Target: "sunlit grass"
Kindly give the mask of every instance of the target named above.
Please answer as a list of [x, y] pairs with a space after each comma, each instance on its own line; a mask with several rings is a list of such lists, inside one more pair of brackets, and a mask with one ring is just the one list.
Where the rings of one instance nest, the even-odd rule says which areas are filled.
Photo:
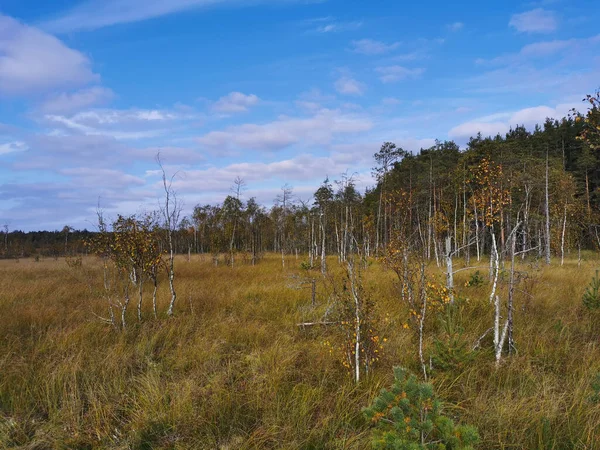
[[[317, 306], [311, 307], [310, 289], [293, 289], [292, 274], [302, 274], [299, 260], [290, 255], [284, 270], [277, 255], [269, 256], [256, 265], [214, 266], [210, 257], [192, 256], [191, 262], [180, 256], [176, 265], [178, 301], [175, 318], [163, 317], [169, 298], [167, 282], [159, 288], [160, 319], [152, 319], [150, 296], [145, 298], [144, 322], [138, 324], [132, 306], [127, 331], [118, 333], [92, 315], [105, 313], [104, 301], [95, 294], [101, 283], [100, 263], [94, 258], [84, 259], [82, 267], [69, 268], [63, 259], [0, 261], [0, 448], [350, 448], [361, 449], [369, 447], [369, 427], [360, 413], [380, 388], [391, 382], [393, 365], [402, 365], [418, 371], [416, 347], [411, 330], [402, 329], [408, 311], [396, 294], [393, 276], [376, 262], [364, 272], [365, 287], [375, 301], [381, 334], [387, 338], [384, 356], [373, 373], [358, 386], [323, 344], [329, 337], [327, 327], [300, 328], [296, 323], [320, 319], [328, 306], [331, 281], [324, 282], [317, 271], [310, 275], [319, 278]], [[600, 448], [600, 406], [589, 401], [591, 378], [600, 371], [600, 328], [581, 305], [581, 295], [598, 266], [592, 254], [579, 268], [575, 259], [551, 268], [525, 262], [518, 269], [527, 274], [516, 297], [515, 338], [518, 351], [496, 370], [487, 339], [475, 359], [460, 373], [435, 373], [432, 381], [439, 395], [451, 402], [450, 413], [459, 420], [479, 427], [483, 448]], [[474, 342], [492, 325], [492, 308], [488, 303], [489, 287], [464, 288], [469, 272], [457, 274], [458, 295], [469, 299], [461, 306], [465, 341]], [[441, 333], [435, 324], [429, 326], [427, 349], [431, 350], [432, 335]], [[431, 264], [430, 273], [442, 280], [442, 270]], [[337, 260], [331, 257], [329, 265], [334, 269]]]

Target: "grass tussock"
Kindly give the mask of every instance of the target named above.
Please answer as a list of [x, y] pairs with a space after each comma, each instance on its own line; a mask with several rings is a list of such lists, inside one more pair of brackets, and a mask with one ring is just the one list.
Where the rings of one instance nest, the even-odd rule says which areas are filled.
[[[209, 257], [178, 258], [176, 267], [178, 302], [174, 319], [163, 316], [169, 300], [168, 286], [163, 280], [158, 295], [161, 318], [152, 318], [150, 294], [145, 297], [144, 322], [137, 323], [134, 306], [130, 307], [127, 330], [119, 333], [93, 316], [105, 313], [105, 303], [99, 295], [102, 268], [95, 258], [84, 259], [82, 267], [70, 267], [63, 261], [0, 261], [0, 447], [31, 449], [60, 448], [169, 448], [246, 449], [254, 448], [313, 449], [365, 449], [370, 445], [370, 429], [360, 410], [392, 379], [392, 366], [401, 365], [419, 371], [414, 331], [403, 327], [409, 311], [397, 294], [393, 276], [376, 263], [362, 273], [366, 290], [374, 301], [379, 331], [386, 339], [383, 356], [371, 374], [357, 385], [324, 343], [333, 338], [328, 327], [297, 327], [298, 322], [319, 320], [330, 305], [331, 280], [317, 282], [317, 306], [311, 306], [310, 289], [293, 289], [291, 275], [300, 274], [300, 260], [290, 257], [284, 270], [279, 256], [269, 256], [256, 265], [214, 266]], [[454, 369], [432, 371], [432, 382], [439, 396], [447, 401], [448, 413], [458, 421], [478, 426], [483, 448], [600, 449], [600, 404], [590, 401], [592, 380], [600, 370], [600, 325], [581, 305], [581, 297], [598, 264], [590, 260], [578, 268], [577, 261], [567, 261], [563, 267], [545, 267], [524, 263], [518, 268], [524, 274], [516, 294], [515, 337], [517, 352], [496, 368], [488, 335], [472, 359]], [[471, 346], [492, 324], [493, 312], [488, 302], [489, 286], [463, 287], [470, 276], [465, 270], [457, 275], [462, 340]], [[426, 331], [426, 354], [434, 352], [434, 338], [444, 339], [440, 321], [433, 320]], [[443, 277], [436, 265], [429, 268], [432, 277]], [[333, 277], [339, 284], [342, 271]]]

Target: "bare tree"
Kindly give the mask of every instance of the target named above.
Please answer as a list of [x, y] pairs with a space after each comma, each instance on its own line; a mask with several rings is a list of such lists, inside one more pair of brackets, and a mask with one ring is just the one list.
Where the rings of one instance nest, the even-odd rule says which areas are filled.
[[67, 254], [68, 248], [68, 239], [69, 235], [74, 229], [68, 225], [65, 225], [62, 230], [62, 234], [63, 232], [65, 235], [65, 254]]
[[8, 254], [8, 240], [9, 228], [9, 224], [7, 223], [3, 225], [4, 243], [4, 255], [7, 256]]
[[333, 199], [333, 190], [328, 177], [327, 177], [314, 195], [315, 204], [318, 206], [319, 212], [319, 224], [321, 235], [321, 271], [324, 276], [327, 271], [326, 252], [326, 232], [327, 216], [329, 205]]
[[281, 241], [280, 245], [282, 261], [282, 267], [285, 267], [285, 263], [286, 237], [286, 226], [288, 211], [292, 203], [293, 195], [293, 188], [286, 183], [281, 189], [283, 191], [276, 197], [276, 202], [281, 205], [281, 213], [279, 222], [280, 236]]
[[246, 184], [244, 180], [241, 177], [237, 176], [234, 181], [231, 190], [236, 200], [236, 207], [232, 208], [233, 218], [233, 225], [231, 237], [230, 242], [230, 249], [231, 266], [233, 269], [234, 263], [234, 250], [235, 236], [239, 218], [240, 212], [242, 205], [240, 198], [242, 193], [245, 188]]
[[174, 266], [175, 254], [173, 236], [178, 227], [182, 206], [172, 185], [174, 179], [177, 175], [177, 172], [168, 178], [160, 157], [160, 153], [157, 152], [156, 161], [159, 166], [162, 173], [162, 178], [164, 194], [163, 200], [160, 204], [160, 211], [163, 217], [167, 240], [169, 255], [167, 266], [167, 270], [171, 295], [171, 298], [167, 312], [169, 316], [173, 316], [174, 307], [177, 296], [174, 284], [175, 273]]

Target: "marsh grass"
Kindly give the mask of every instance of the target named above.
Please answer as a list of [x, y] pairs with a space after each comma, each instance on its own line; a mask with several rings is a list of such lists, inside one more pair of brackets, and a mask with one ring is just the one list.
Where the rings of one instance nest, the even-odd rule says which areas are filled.
[[[419, 370], [413, 331], [402, 328], [409, 313], [396, 294], [393, 276], [376, 263], [363, 273], [366, 288], [375, 302], [381, 335], [387, 338], [384, 355], [371, 375], [357, 385], [323, 342], [333, 338], [328, 327], [297, 327], [298, 322], [320, 319], [328, 306], [331, 283], [341, 282], [341, 269], [327, 282], [319, 281], [316, 307], [311, 306], [310, 289], [290, 289], [290, 275], [301, 273], [300, 262], [291, 256], [283, 271], [279, 255], [267, 256], [258, 265], [214, 266], [210, 257], [179, 258], [176, 264], [178, 300], [175, 318], [164, 317], [169, 297], [167, 283], [163, 281], [159, 290], [160, 319], [153, 320], [149, 295], [145, 300], [144, 321], [138, 324], [132, 307], [127, 331], [117, 332], [96, 320], [91, 312], [104, 313], [104, 304], [99, 295], [102, 268], [95, 258], [84, 258], [82, 267], [69, 267], [64, 260], [0, 261], [0, 448], [63, 448], [204, 448], [363, 449], [369, 447], [370, 431], [361, 411], [382, 387], [391, 384], [393, 365]], [[527, 274], [516, 297], [515, 337], [517, 352], [496, 369], [487, 337], [473, 359], [458, 371], [431, 371], [436, 392], [448, 402], [448, 413], [459, 421], [477, 426], [482, 438], [481, 448], [600, 449], [600, 405], [590, 401], [592, 380], [600, 370], [600, 328], [595, 317], [581, 306], [581, 296], [597, 267], [592, 255], [579, 267], [570, 259], [562, 268], [522, 264], [519, 269]], [[488, 303], [488, 286], [463, 287], [470, 274], [461, 271], [456, 280], [461, 303], [462, 338], [471, 345], [492, 323], [492, 308]], [[428, 352], [433, 350], [433, 337], [444, 338], [439, 324], [432, 320], [426, 331]], [[431, 276], [441, 277], [440, 270], [431, 266]], [[336, 267], [334, 257], [328, 266]]]

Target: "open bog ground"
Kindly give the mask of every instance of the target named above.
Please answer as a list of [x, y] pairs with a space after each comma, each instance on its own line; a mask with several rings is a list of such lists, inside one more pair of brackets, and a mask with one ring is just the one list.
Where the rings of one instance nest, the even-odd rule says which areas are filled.
[[[414, 329], [407, 325], [409, 310], [399, 297], [393, 274], [374, 261], [362, 273], [364, 287], [374, 304], [374, 318], [383, 346], [379, 360], [367, 377], [355, 384], [337, 354], [335, 324], [299, 327], [297, 323], [319, 321], [332, 306], [331, 289], [343, 286], [343, 274], [334, 257], [328, 261], [334, 275], [324, 281], [319, 272], [300, 270], [301, 259], [289, 256], [284, 269], [279, 255], [268, 255], [255, 266], [238, 261], [234, 268], [213, 265], [210, 257], [193, 256], [176, 259], [177, 312], [171, 319], [163, 315], [169, 300], [168, 284], [162, 279], [158, 293], [160, 318], [152, 317], [150, 285], [146, 288], [142, 323], [138, 323], [133, 305], [129, 311], [127, 331], [117, 331], [93, 315], [106, 313], [101, 295], [102, 271], [98, 258], [84, 258], [81, 266], [71, 267], [62, 259], [0, 261], [0, 447], [31, 449], [76, 448], [204, 448], [365, 449], [371, 444], [370, 425], [360, 412], [392, 379], [392, 367], [399, 365], [420, 373]], [[598, 268], [597, 256], [590, 253], [579, 268], [576, 260], [567, 260], [563, 267], [524, 262], [519, 266], [522, 276], [515, 295], [515, 354], [506, 357], [496, 369], [490, 337], [482, 338], [480, 348], [471, 353], [474, 342], [494, 323], [484, 260], [481, 285], [465, 287], [474, 271], [457, 273], [457, 339], [466, 345], [468, 356], [447, 367], [435, 367], [440, 343], [448, 342], [442, 315], [429, 323], [425, 333], [425, 355], [432, 362], [431, 381], [438, 396], [445, 400], [446, 413], [458, 422], [476, 425], [481, 437], [480, 448], [600, 449], [600, 403], [592, 401], [594, 379], [600, 371], [600, 321], [582, 305], [581, 296]], [[310, 286], [300, 287], [295, 276], [316, 278], [316, 305], [311, 304]], [[443, 281], [443, 272], [433, 264], [428, 268], [431, 280]], [[506, 286], [500, 285], [500, 295], [506, 295]]]

